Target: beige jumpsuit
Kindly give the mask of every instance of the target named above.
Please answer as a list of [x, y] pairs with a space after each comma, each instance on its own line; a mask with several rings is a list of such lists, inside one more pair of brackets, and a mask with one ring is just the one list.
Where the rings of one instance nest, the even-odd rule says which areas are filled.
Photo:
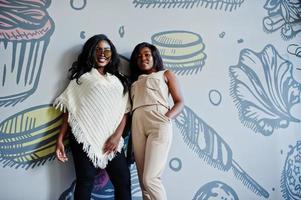
[[161, 180], [161, 176], [166, 163], [172, 139], [172, 126], [171, 119], [164, 115], [169, 109], [168, 101], [169, 93], [168, 87], [165, 81], [164, 74], [165, 70], [147, 75], [140, 75], [137, 81], [133, 83], [131, 90], [131, 95], [133, 103], [132, 134], [133, 149], [138, 172], [139, 180], [144, 200], [165, 200], [167, 199], [165, 190]]

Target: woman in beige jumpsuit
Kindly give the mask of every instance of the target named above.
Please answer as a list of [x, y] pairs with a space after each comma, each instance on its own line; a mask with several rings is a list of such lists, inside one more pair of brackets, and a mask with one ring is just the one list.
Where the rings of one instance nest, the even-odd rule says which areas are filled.
[[[133, 82], [131, 89], [131, 96], [133, 105], [132, 132], [132, 138], [134, 154], [138, 172], [140, 184], [144, 200], [165, 200], [167, 199], [165, 190], [161, 180], [161, 176], [166, 163], [172, 139], [172, 124], [171, 119], [175, 118], [181, 111], [184, 105], [178, 82], [174, 74], [169, 70], [164, 70], [162, 59], [157, 48], [153, 45], [144, 42], [139, 44], [135, 47], [131, 56], [130, 64], [132, 73]], [[173, 106], [169, 107], [169, 99], [170, 93], [173, 101]]]

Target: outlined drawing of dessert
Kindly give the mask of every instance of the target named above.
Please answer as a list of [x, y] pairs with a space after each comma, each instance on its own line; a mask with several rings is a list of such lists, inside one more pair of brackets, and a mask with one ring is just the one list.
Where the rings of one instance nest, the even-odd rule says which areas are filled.
[[232, 171], [234, 177], [241, 181], [243, 185], [244, 185], [257, 195], [267, 198], [269, 197], [269, 193], [250, 176], [233, 158], [233, 154], [231, 148], [216, 131], [205, 122], [199, 117], [188, 107], [185, 105], [183, 111], [176, 117], [175, 121], [176, 125], [179, 129], [184, 141], [188, 147], [190, 149], [209, 165], [222, 171], [228, 172]]
[[[44, 164], [48, 160], [54, 159], [54, 155], [57, 135], [63, 120], [61, 112], [52, 107], [52, 105], [40, 105], [24, 110], [9, 117], [0, 123], [0, 161], [3, 165], [3, 167], [12, 167], [17, 168], [21, 167], [27, 169], [31, 167], [33, 168]], [[67, 139], [64, 143], [67, 144]]]
[[271, 33], [276, 31], [281, 28], [281, 36], [286, 40], [291, 39], [301, 32], [301, 6], [300, 1], [296, 0], [267, 0], [264, 6], [264, 7], [268, 12], [268, 16], [263, 19], [263, 22], [264, 30]]
[[287, 51], [288, 53], [297, 57], [300, 57], [301, 59], [301, 45], [295, 44], [291, 44], [287, 47]]
[[239, 113], [239, 118], [243, 125], [266, 136], [271, 135], [275, 129], [282, 128], [287, 128], [290, 122], [300, 122], [300, 119], [298, 119], [291, 114], [291, 110], [295, 104], [299, 104], [300, 100], [301, 84], [295, 80], [292, 73], [293, 69], [293, 66], [291, 62], [282, 58], [272, 45], [267, 45], [261, 52], [257, 53], [249, 49], [243, 49], [240, 53], [239, 63], [235, 66], [230, 66], [229, 70], [231, 80], [230, 93], [233, 98]]
[[161, 32], [154, 34], [151, 38], [152, 44], [157, 47], [162, 57], [165, 67], [172, 70], [175, 73], [179, 75], [188, 75], [200, 72], [205, 63], [206, 55], [204, 52], [205, 45], [200, 35], [192, 32], [179, 30], [175, 30], [173, 31], [167, 31]]
[[289, 145], [290, 149], [287, 155], [284, 166], [281, 179], [281, 189], [282, 195], [285, 200], [294, 200], [301, 199], [301, 140], [299, 140], [295, 146]]
[[0, 97], [0, 106], [13, 106], [27, 98], [35, 92], [38, 86], [40, 76], [46, 51], [52, 34], [54, 30], [54, 22], [49, 16], [46, 10], [49, 7], [51, 0], [20, 0], [18, 1], [0, 1], [0, 56], [7, 59], [0, 59], [0, 88], [1, 92]]
[[195, 7], [201, 7], [218, 10], [223, 10], [231, 12], [241, 6], [241, 4], [245, 1], [243, 0], [175, 0], [171, 1], [161, 0], [134, 0], [133, 3], [134, 4], [136, 8], [157, 8], [170, 9], [174, 8], [191, 9]]
[[75, 10], [82, 10], [86, 7], [87, 3], [87, 0], [70, 0], [70, 4], [71, 8], [73, 8]]
[[202, 186], [197, 192], [194, 196], [192, 200], [205, 200], [216, 199], [235, 200], [239, 200], [239, 199], [235, 191], [228, 185], [220, 181], [211, 181]]

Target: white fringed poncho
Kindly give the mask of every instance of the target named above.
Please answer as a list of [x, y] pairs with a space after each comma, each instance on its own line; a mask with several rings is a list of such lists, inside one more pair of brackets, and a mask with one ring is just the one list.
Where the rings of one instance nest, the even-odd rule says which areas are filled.
[[[78, 85], [75, 80], [70, 81], [69, 85], [62, 94], [55, 99], [54, 103], [54, 107], [65, 112], [68, 110], [68, 122], [77, 141], [78, 142], [83, 144], [83, 149], [96, 167], [105, 168], [109, 160], [113, 159], [115, 155], [113, 152], [109, 154], [103, 154], [103, 148], [104, 144], [109, 137], [113, 134], [120, 123], [125, 113], [129, 111], [130, 107], [128, 94], [124, 95], [123, 92], [123, 86], [117, 77], [111, 74], [101, 75], [96, 69], [92, 68], [92, 70], [82, 75], [79, 79], [80, 85]], [[124, 143], [122, 136], [117, 149], [119, 153], [121, 150]]]

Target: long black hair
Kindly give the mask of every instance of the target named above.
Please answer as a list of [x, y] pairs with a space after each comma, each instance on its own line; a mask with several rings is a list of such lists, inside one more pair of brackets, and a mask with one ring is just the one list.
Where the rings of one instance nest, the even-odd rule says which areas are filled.
[[82, 49], [82, 50], [77, 59], [72, 65], [73, 66], [69, 69], [70, 75], [69, 79], [71, 80], [76, 79], [77, 84], [80, 84], [79, 79], [84, 73], [92, 71], [91, 70], [91, 69], [96, 67], [97, 66], [96, 61], [96, 55], [95, 51], [96, 47], [100, 41], [107, 41], [110, 46], [112, 52], [111, 59], [110, 63], [107, 64], [104, 69], [104, 73], [108, 72], [116, 76], [121, 82], [124, 88], [124, 94], [128, 89], [128, 84], [129, 82], [127, 78], [119, 72], [118, 68], [120, 61], [119, 55], [114, 45], [111, 41], [106, 35], [102, 34], [98, 34], [93, 36], [86, 41]]
[[131, 81], [133, 82], [137, 80], [139, 75], [143, 74], [143, 71], [139, 69], [139, 67], [137, 64], [137, 60], [141, 49], [145, 47], [149, 48], [151, 50], [152, 58], [153, 56], [154, 65], [153, 67], [158, 71], [164, 70], [163, 62], [159, 51], [155, 46], [151, 44], [146, 42], [143, 42], [136, 45], [131, 55], [130, 61], [131, 75]]

